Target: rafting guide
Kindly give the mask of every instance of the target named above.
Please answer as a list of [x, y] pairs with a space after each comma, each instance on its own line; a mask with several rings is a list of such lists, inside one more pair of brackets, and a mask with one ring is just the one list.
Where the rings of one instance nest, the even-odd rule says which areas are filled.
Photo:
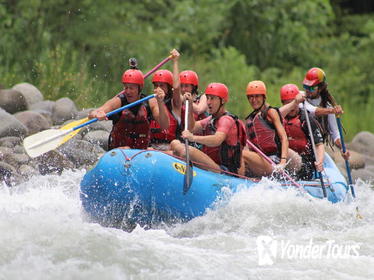
[[295, 244], [288, 240], [277, 240], [270, 236], [261, 235], [257, 237], [256, 241], [258, 257], [258, 265], [273, 265], [276, 259], [299, 260], [304, 260], [337, 259], [343, 259], [359, 257], [360, 244], [339, 244], [334, 240], [328, 240], [323, 243], [316, 244], [312, 238], [310, 238], [307, 244]]

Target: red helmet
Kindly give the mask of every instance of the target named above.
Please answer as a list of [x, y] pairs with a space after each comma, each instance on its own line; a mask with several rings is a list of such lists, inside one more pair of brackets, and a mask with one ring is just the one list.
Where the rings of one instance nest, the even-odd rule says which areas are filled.
[[325, 82], [326, 78], [325, 72], [321, 69], [316, 67], [313, 67], [307, 72], [304, 79], [303, 84], [307, 86], [314, 86], [319, 84], [323, 82]]
[[266, 91], [267, 93], [266, 87], [264, 83], [265, 82], [259, 81], [252, 81], [248, 83], [246, 91], [246, 95], [265, 95], [266, 97]]
[[158, 70], [154, 75], [152, 81], [152, 83], [159, 82], [166, 83], [173, 87], [173, 74], [168, 70]]
[[223, 99], [227, 103], [229, 98], [228, 94], [229, 94], [227, 86], [221, 83], [210, 83], [207, 87], [205, 91], [205, 94], [208, 95], [212, 95], [217, 96]]
[[194, 86], [198, 86], [199, 80], [198, 81], [198, 76], [195, 71], [187, 70], [186, 71], [182, 71], [179, 76], [181, 85], [182, 84], [191, 84]]
[[299, 91], [298, 87], [294, 84], [287, 84], [283, 86], [282, 87], [280, 90], [280, 95], [281, 101], [289, 100], [293, 100], [299, 92]]
[[144, 85], [144, 78], [143, 73], [139, 70], [133, 69], [129, 69], [124, 72], [122, 76], [122, 83], [130, 83], [139, 85], [141, 87], [145, 86]]

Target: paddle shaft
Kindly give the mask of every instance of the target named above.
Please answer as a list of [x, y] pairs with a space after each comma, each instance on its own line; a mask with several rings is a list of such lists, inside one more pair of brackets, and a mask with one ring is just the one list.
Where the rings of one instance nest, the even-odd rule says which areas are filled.
[[[263, 157], [265, 160], [273, 166], [277, 165], [266, 155], [255, 145], [250, 141], [247, 138], [247, 144]], [[289, 180], [297, 187], [304, 191], [303, 187], [294, 180], [293, 180], [291, 176], [287, 174], [283, 169], [282, 171], [283, 175]]]
[[[314, 156], [316, 161], [318, 161], [318, 156], [316, 150], [314, 138], [313, 133], [311, 127], [309, 116], [308, 112], [306, 108], [305, 102], [304, 101], [303, 105], [305, 116], [309, 133], [311, 143]], [[320, 171], [317, 171], [320, 178], [321, 185], [323, 193], [324, 198], [328, 197], [327, 196], [327, 194], [323, 179], [322, 175]]]
[[[190, 187], [191, 183], [191, 168], [189, 150], [189, 142], [187, 138], [185, 138], [185, 151], [186, 163], [185, 180], [184, 182], [183, 193], [186, 194]], [[185, 124], [185, 130], [188, 130], [189, 112], [189, 100], [186, 100], [185, 103], [185, 114], [184, 118]]]
[[172, 59], [172, 56], [171, 55], [169, 56], [163, 60], [157, 65], [144, 75], [144, 79], [146, 78], [152, 74], [162, 66], [170, 60]]
[[[353, 182], [351, 174], [350, 164], [348, 160], [345, 159], [345, 163], [348, 179], [348, 180], [350, 187], [351, 193], [354, 199], [356, 197], [355, 195], [355, 191], [353, 186]], [[346, 148], [344, 140], [343, 131], [340, 117], [337, 117], [336, 115], [336, 119], [339, 131], [341, 144], [343, 153], [345, 153], [346, 152]]]

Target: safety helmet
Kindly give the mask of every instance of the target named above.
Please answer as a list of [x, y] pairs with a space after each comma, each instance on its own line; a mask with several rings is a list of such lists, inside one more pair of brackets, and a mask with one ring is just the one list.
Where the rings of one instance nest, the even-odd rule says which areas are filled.
[[217, 96], [221, 98], [227, 103], [229, 98], [229, 92], [227, 86], [221, 83], [210, 83], [207, 87], [204, 94], [209, 95]]
[[139, 85], [142, 88], [144, 85], [144, 78], [143, 73], [139, 70], [133, 69], [129, 69], [124, 72], [122, 76], [122, 83], [130, 83]]
[[266, 96], [266, 87], [264, 83], [265, 82], [259, 81], [252, 81], [247, 84], [246, 94], [247, 96], [252, 95], [262, 95]]
[[280, 97], [281, 101], [291, 100], [295, 99], [296, 95], [300, 92], [299, 91], [298, 87], [294, 84], [287, 84], [283, 86], [282, 87], [280, 90]]
[[315, 86], [321, 83], [326, 81], [326, 77], [325, 73], [322, 69], [315, 67], [314, 67], [307, 71], [304, 79], [303, 84], [307, 86]]
[[179, 76], [181, 85], [182, 84], [191, 84], [194, 86], [198, 86], [199, 80], [198, 81], [198, 76], [195, 71], [189, 70], [184, 70], [186, 71], [182, 71]]
[[156, 71], [153, 77], [152, 82], [152, 83], [159, 82], [166, 83], [173, 87], [173, 74], [168, 70], [160, 70]]

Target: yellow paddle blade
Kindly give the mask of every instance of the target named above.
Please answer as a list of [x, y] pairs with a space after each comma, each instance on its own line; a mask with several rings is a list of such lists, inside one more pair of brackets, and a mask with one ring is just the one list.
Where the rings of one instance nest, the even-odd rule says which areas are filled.
[[[88, 121], [89, 119], [87, 118], [83, 118], [85, 119], [78, 120], [71, 122], [60, 128], [60, 130], [68, 130], [84, 123]], [[81, 128], [74, 131], [73, 131], [67, 135], [62, 139], [62, 144], [66, 142], [76, 135], [81, 129]]]

